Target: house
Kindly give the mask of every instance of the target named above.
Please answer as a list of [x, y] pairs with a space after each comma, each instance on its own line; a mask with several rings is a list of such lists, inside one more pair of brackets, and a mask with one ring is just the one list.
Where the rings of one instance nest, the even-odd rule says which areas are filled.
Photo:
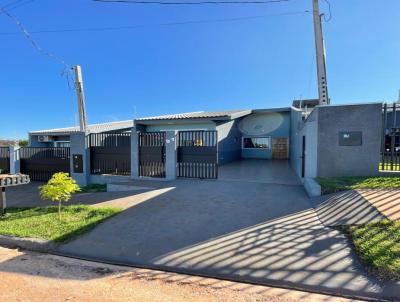
[[141, 132], [172, 131], [216, 131], [217, 137], [218, 163], [221, 165], [243, 158], [264, 159], [288, 159], [289, 155], [290, 119], [290, 107], [286, 108], [266, 109], [249, 110], [251, 109], [222, 111], [214, 112], [197, 112], [142, 118], [134, 120], [136, 130]]
[[[71, 133], [75, 133], [79, 132], [79, 128], [77, 125], [76, 127], [72, 127], [53, 129], [44, 130], [36, 131], [32, 131], [28, 133], [29, 137], [29, 147], [70, 147], [70, 137]], [[98, 124], [93, 124], [88, 126], [88, 133], [99, 133], [122, 132], [131, 131], [133, 124], [132, 119], [127, 121], [120, 121]]]
[[[303, 106], [307, 102], [296, 102], [292, 107], [256, 109], [246, 109], [204, 112], [195, 112], [139, 118], [134, 120], [94, 125], [90, 125], [87, 133], [80, 132], [78, 127], [33, 131], [29, 133], [30, 147], [50, 147], [70, 146], [67, 153], [58, 154], [57, 150], [47, 152], [21, 149], [21, 171], [30, 175], [43, 175], [42, 169], [49, 169], [45, 164], [36, 165], [39, 154], [51, 163], [53, 169], [58, 169], [51, 158], [58, 158], [63, 171], [67, 169], [80, 184], [107, 182], [114, 175], [136, 179], [159, 179], [170, 180], [179, 177], [187, 178], [218, 179], [218, 167], [240, 160], [243, 165], [251, 164], [249, 160], [264, 160], [260, 166], [252, 166], [261, 169], [253, 175], [258, 175], [267, 166], [266, 161], [278, 161], [288, 167], [290, 166], [302, 181], [316, 177], [357, 176], [377, 175], [382, 162], [381, 150], [385, 125], [382, 122], [382, 103], [368, 103], [337, 105], [316, 105], [310, 100], [311, 110], [306, 112]], [[36, 171], [30, 171], [28, 167], [35, 167]]]

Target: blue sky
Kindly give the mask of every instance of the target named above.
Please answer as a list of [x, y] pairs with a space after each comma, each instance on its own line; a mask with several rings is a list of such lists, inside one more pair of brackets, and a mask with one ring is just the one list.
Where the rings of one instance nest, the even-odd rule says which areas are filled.
[[[37, 0], [10, 11], [31, 31], [96, 27], [139, 26], [129, 30], [86, 32], [40, 33], [31, 35], [42, 48], [57, 55], [70, 65], [79, 64], [83, 67], [88, 118], [90, 123], [130, 119], [136, 117], [189, 111], [253, 108], [281, 107], [290, 105], [294, 98], [313, 98], [317, 96], [312, 17], [311, 13], [300, 13], [311, 9], [311, 0], [297, 0], [265, 5], [164, 6], [98, 3], [87, 0]], [[324, 24], [327, 55], [329, 91], [332, 103], [395, 101], [400, 84], [400, 0], [330, 0], [333, 14], [331, 22]], [[0, 138], [13, 138], [26, 137], [27, 131], [76, 125], [76, 99], [65, 78], [60, 76], [63, 66], [57, 62], [39, 54], [18, 30], [15, 24], [4, 15], [0, 15], [0, 55], [1, 60], [0, 83]], [[164, 23], [253, 17], [260, 17], [228, 22], [215, 22], [162, 26], [156, 25]], [[326, 3], [321, 0], [321, 10], [327, 11]], [[12, 1], [0, 0], [0, 6]]]

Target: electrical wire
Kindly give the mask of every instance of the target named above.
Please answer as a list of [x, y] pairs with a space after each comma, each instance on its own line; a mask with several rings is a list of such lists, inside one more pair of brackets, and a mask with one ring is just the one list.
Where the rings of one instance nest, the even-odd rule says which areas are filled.
[[237, 0], [239, 1], [207, 1], [179, 2], [157, 1], [149, 1], [129, 0], [92, 0], [93, 2], [114, 3], [142, 4], [163, 5], [216, 5], [223, 4], [221, 5], [228, 4], [268, 4], [272, 3], [287, 2], [291, 0], [274, 0], [256, 1], [258, 0], [253, 1], [249, 0], [250, 1]]
[[[18, 0], [16, 1], [10, 2], [7, 4], [2, 6], [2, 8], [7, 9], [7, 11], [10, 11], [15, 9], [26, 5], [35, 1], [36, 0]], [[1, 15], [3, 13], [1, 12], [0, 12]]]
[[[303, 11], [291, 12], [276, 14], [269, 14], [252, 16], [231, 18], [218, 19], [198, 20], [177, 22], [173, 22], [153, 24], [148, 24], [127, 26], [107, 27], [78, 28], [66, 29], [50, 30], [46, 30], [30, 31], [31, 34], [54, 33], [84, 32], [108, 31], [125, 30], [129, 30], [146, 27], [165, 26], [174, 26], [196, 24], [217, 23], [232, 22], [259, 19], [268, 17], [283, 16], [297, 15], [309, 13], [309, 10], [305, 10]], [[19, 34], [19, 32], [0, 32], [0, 35], [15, 35]]]
[[48, 57], [62, 64], [64, 68], [63, 69], [61, 73], [61, 76], [66, 76], [66, 77], [68, 84], [69, 88], [70, 86], [70, 80], [71, 74], [72, 72], [70, 67], [65, 61], [61, 59], [57, 56], [52, 53], [45, 50], [41, 47], [38, 44], [32, 37], [30, 33], [18, 19], [13, 15], [8, 12], [5, 8], [1, 7], [0, 8], [0, 12], [7, 16], [10, 19], [14, 22], [30, 43], [40, 54]]
[[328, 7], [329, 16], [327, 19], [324, 13], [323, 16], [325, 22], [329, 22], [332, 18], [332, 16], [331, 3], [327, 0], [323, 0], [327, 3]]

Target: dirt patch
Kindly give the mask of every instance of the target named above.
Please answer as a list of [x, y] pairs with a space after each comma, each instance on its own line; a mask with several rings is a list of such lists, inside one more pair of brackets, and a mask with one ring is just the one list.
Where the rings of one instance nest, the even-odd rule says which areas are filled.
[[59, 301], [94, 301], [98, 302], [113, 301], [132, 301], [151, 302], [182, 301], [189, 302], [200, 301], [204, 302], [219, 301], [251, 302], [268, 301], [350, 301], [344, 299], [302, 292], [246, 284], [158, 271], [142, 269], [135, 269], [67, 258], [51, 255], [0, 248], [0, 301], [36, 301], [40, 302]]

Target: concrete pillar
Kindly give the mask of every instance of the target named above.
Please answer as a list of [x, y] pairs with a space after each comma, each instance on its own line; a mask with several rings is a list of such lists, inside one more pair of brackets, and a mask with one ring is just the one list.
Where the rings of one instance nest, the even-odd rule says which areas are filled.
[[166, 134], [166, 180], [172, 180], [176, 179], [177, 175], [177, 150], [176, 137], [177, 131], [167, 131]]
[[75, 133], [71, 133], [70, 138], [70, 153], [71, 157], [70, 161], [71, 177], [76, 180], [77, 184], [81, 186], [85, 186], [89, 184], [90, 176], [90, 150], [86, 140], [86, 134], [83, 132], [77, 132]]
[[20, 147], [9, 146], [10, 158], [10, 174], [15, 174], [20, 173], [20, 155], [19, 153]]
[[138, 142], [139, 136], [139, 132], [137, 132], [133, 127], [131, 135], [131, 178], [134, 179], [138, 179], [139, 177], [139, 140]]

